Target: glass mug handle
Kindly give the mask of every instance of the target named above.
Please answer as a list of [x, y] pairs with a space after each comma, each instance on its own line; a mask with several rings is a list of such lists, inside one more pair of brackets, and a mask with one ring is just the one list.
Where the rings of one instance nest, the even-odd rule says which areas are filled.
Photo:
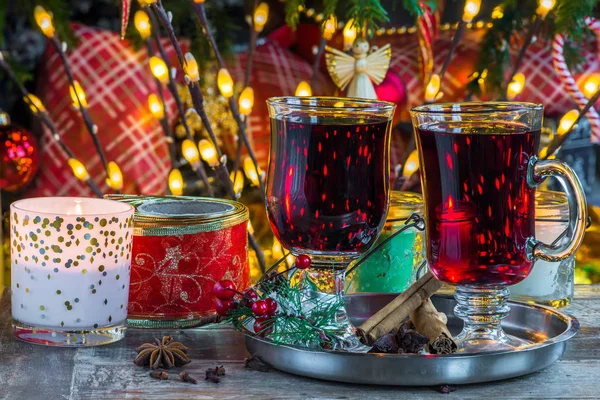
[[535, 187], [542, 183], [547, 177], [555, 176], [563, 184], [568, 201], [569, 213], [568, 227], [566, 232], [568, 239], [555, 244], [546, 244], [532, 237], [528, 239], [527, 246], [527, 257], [530, 259], [539, 259], [554, 262], [560, 261], [572, 255], [579, 247], [583, 240], [586, 226], [586, 198], [581, 184], [578, 178], [574, 172], [569, 166], [562, 162], [557, 160], [539, 160], [537, 156], [532, 156], [528, 162], [527, 177], [527, 182], [530, 187]]

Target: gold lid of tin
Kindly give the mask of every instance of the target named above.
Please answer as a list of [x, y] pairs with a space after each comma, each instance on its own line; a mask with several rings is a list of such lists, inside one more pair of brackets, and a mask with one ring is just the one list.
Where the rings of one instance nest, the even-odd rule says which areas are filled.
[[104, 198], [125, 202], [135, 207], [134, 222], [134, 236], [167, 236], [215, 231], [223, 229], [248, 221], [249, 212], [246, 206], [236, 201], [221, 199], [184, 196], [146, 196], [109, 194]]

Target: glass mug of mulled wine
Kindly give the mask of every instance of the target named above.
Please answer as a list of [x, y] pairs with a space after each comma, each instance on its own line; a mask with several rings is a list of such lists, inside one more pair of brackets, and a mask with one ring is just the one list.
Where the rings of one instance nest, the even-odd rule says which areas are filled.
[[[565, 164], [556, 160], [538, 160], [537, 155], [544, 108], [541, 104], [510, 102], [473, 102], [423, 105], [412, 109], [411, 114], [419, 155], [425, 209], [427, 260], [434, 275], [443, 282], [457, 286], [455, 314], [464, 321], [463, 330], [456, 339], [460, 352], [474, 352], [512, 349], [529, 343], [506, 334], [499, 323], [508, 315], [509, 308], [506, 302], [509, 295], [507, 286], [516, 284], [527, 277], [535, 260], [560, 261], [572, 255], [579, 248], [584, 235], [586, 206], [584, 193], [576, 174]], [[545, 244], [535, 239], [535, 188], [549, 175], [558, 178], [565, 188], [569, 203], [568, 240], [555, 245]]]
[[295, 256], [308, 255], [311, 260], [309, 269], [299, 271], [306, 285], [305, 295], [340, 304], [336, 318], [339, 335], [336, 347], [358, 350], [364, 349], [355, 335], [343, 305], [343, 286], [346, 269], [350, 263], [371, 247], [377, 239], [386, 221], [389, 199], [389, 149], [392, 119], [396, 104], [376, 100], [326, 97], [276, 97], [267, 100], [271, 122], [271, 144], [267, 183], [267, 211], [272, 230], [281, 244]]

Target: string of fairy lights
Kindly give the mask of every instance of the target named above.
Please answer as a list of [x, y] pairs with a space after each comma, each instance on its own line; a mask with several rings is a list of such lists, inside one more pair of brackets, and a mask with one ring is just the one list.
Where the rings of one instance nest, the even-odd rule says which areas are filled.
[[[95, 145], [98, 154], [101, 160], [106, 173], [106, 182], [109, 187], [118, 192], [123, 188], [123, 178], [122, 173], [117, 163], [113, 161], [107, 162], [102, 151], [97, 134], [99, 129], [93, 122], [87, 110], [88, 108], [87, 96], [83, 88], [79, 82], [73, 78], [65, 55], [66, 47], [66, 43], [60, 43], [55, 33], [55, 28], [52, 14], [44, 9], [42, 6], [36, 6], [34, 10], [34, 19], [42, 32], [53, 44], [60, 57], [70, 82], [70, 96], [72, 100], [74, 108], [79, 110]], [[68, 164], [72, 170], [74, 175], [81, 181], [86, 182], [90, 180], [88, 171], [81, 161], [69, 155]], [[55, 139], [57, 135], [53, 135]]]

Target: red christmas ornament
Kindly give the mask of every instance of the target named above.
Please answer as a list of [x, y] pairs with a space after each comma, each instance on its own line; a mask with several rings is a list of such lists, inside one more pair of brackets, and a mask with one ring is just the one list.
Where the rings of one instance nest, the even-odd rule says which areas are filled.
[[268, 307], [268, 314], [272, 316], [273, 315], [274, 315], [277, 309], [278, 305], [278, 304], [275, 300], [271, 298], [268, 298], [264, 301], [267, 303]]
[[252, 306], [252, 310], [255, 315], [259, 317], [263, 316], [269, 312], [270, 308], [267, 302], [263, 300], [258, 300], [254, 302]]
[[311, 260], [309, 256], [305, 255], [300, 255], [295, 259], [295, 264], [296, 268], [303, 270], [307, 269], [309, 268], [311, 264]]
[[217, 314], [224, 317], [227, 316], [228, 311], [236, 307], [233, 307], [233, 302], [229, 300], [219, 300], [219, 298], [216, 302], [215, 311], [216, 309]]
[[222, 280], [215, 283], [213, 290], [213, 294], [220, 300], [231, 300], [235, 296], [236, 292], [236, 287], [234, 283], [230, 280]]
[[38, 145], [33, 135], [24, 129], [15, 125], [9, 123], [7, 115], [0, 112], [0, 154], [2, 166], [0, 169], [0, 189], [8, 191], [15, 191], [21, 189], [33, 179], [38, 169], [39, 164], [38, 157]]

